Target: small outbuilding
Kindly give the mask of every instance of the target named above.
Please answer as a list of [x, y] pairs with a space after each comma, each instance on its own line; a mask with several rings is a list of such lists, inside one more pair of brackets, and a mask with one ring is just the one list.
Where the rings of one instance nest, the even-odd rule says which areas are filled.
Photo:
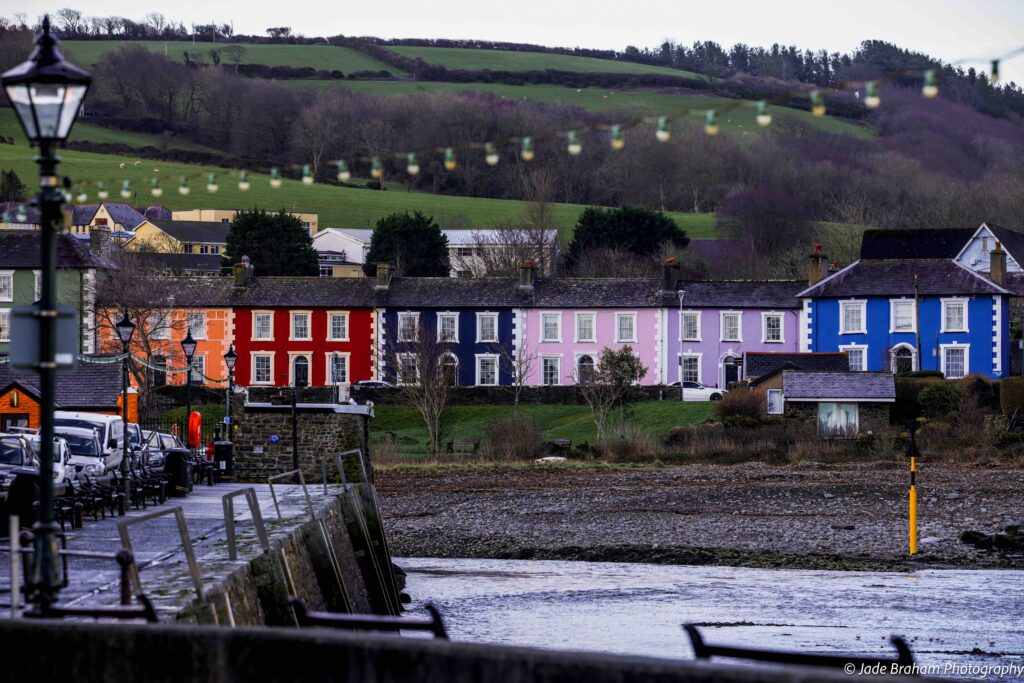
[[891, 407], [895, 402], [895, 382], [892, 374], [871, 372], [810, 372], [794, 370], [783, 370], [781, 389], [767, 387], [769, 411], [808, 425], [816, 424], [820, 436], [827, 437], [842, 437], [878, 431], [888, 427]]

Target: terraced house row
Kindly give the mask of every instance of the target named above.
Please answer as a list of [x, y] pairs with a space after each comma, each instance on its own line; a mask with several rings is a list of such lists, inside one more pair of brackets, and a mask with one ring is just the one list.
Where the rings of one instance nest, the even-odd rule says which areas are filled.
[[[1010, 301], [1024, 294], [1024, 235], [985, 224], [976, 230], [867, 231], [859, 260], [843, 268], [830, 262], [818, 246], [810, 253], [807, 279], [796, 281], [678, 281], [673, 263], [666, 263], [661, 278], [543, 279], [526, 263], [517, 278], [397, 278], [383, 265], [375, 278], [299, 278], [253, 277], [249, 264], [236, 266], [233, 278], [183, 278], [173, 281], [174, 303], [141, 324], [157, 333], [149, 351], [154, 365], [183, 366], [179, 341], [188, 330], [200, 343], [195, 360], [195, 381], [225, 378], [222, 355], [232, 344], [239, 357], [235, 373], [238, 386], [345, 385], [364, 380], [415, 381], [417, 348], [429, 342], [460, 386], [510, 385], [524, 368], [527, 385], [565, 385], [587, 380], [604, 348], [631, 347], [648, 370], [643, 384], [669, 384], [681, 381], [725, 388], [744, 377], [749, 354], [772, 352], [844, 352], [851, 371], [897, 372], [934, 369], [954, 378], [977, 372], [998, 379], [1010, 374], [1022, 352], [1010, 342]], [[112, 332], [100, 330], [101, 347], [116, 349]], [[167, 378], [175, 384], [185, 381], [182, 373]]]

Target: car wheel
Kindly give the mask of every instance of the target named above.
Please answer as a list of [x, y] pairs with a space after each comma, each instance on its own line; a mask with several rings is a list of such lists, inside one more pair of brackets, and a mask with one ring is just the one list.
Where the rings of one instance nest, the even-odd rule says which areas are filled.
[[719, 393], [714, 393], [710, 396], [709, 400], [713, 401], [717, 401], [722, 399], [722, 395]]

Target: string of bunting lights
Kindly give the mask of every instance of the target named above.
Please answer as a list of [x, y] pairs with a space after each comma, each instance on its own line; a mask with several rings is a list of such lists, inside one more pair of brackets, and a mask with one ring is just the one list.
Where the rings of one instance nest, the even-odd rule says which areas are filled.
[[[568, 130], [547, 130], [524, 136], [446, 146], [436, 146], [408, 152], [394, 152], [325, 161], [326, 166], [334, 167], [337, 180], [344, 183], [351, 179], [353, 166], [369, 167], [370, 176], [375, 179], [383, 177], [385, 160], [405, 161], [405, 172], [413, 177], [421, 171], [420, 160], [435, 155], [442, 155], [444, 170], [453, 171], [458, 167], [459, 159], [472, 152], [482, 152], [486, 164], [492, 167], [500, 164], [502, 148], [513, 146], [517, 148], [519, 158], [527, 163], [536, 157], [536, 143], [554, 139], [564, 139], [567, 153], [574, 157], [582, 153], [582, 135], [606, 132], [610, 147], [617, 151], [625, 148], [625, 132], [642, 125], [653, 125], [655, 138], [662, 143], [671, 139], [673, 122], [692, 117], [702, 118], [705, 135], [712, 136], [719, 134], [721, 117], [741, 108], [752, 107], [756, 109], [755, 121], [763, 128], [770, 127], [774, 119], [769, 107], [807, 96], [812, 116], [823, 117], [827, 112], [826, 94], [854, 90], [858, 98], [863, 90], [863, 105], [871, 111], [881, 106], [881, 86], [909, 77], [922, 79], [921, 94], [929, 100], [939, 95], [938, 69], [900, 70], [874, 80], [841, 82], [828, 88], [793, 90], [760, 101], [734, 100], [719, 108], [683, 108], [673, 113], [655, 116], [637, 116], [615, 123], [599, 123]], [[84, 203], [90, 200], [90, 188], [101, 201], [111, 197], [111, 187], [117, 187], [121, 198], [130, 199], [135, 195], [130, 178], [111, 176], [103, 179], [80, 180], [65, 189], [67, 200]], [[236, 178], [239, 191], [247, 191], [253, 186], [249, 170], [219, 172], [199, 171], [178, 177], [177, 193], [185, 197], [193, 191], [190, 182], [205, 176], [205, 191], [216, 194], [223, 178]], [[311, 164], [283, 163], [270, 168], [269, 188], [280, 189], [285, 179], [281, 169], [301, 172], [301, 182], [307, 186], [315, 183]], [[994, 59], [968, 58], [951, 63], [957, 65], [975, 62], [989, 63], [991, 83], [999, 83], [999, 64], [1024, 54], [1023, 46]], [[159, 168], [153, 168], [148, 180], [149, 192], [156, 199], [164, 194]], [[23, 203], [16, 214], [16, 222], [25, 222], [27, 217]], [[141, 170], [144, 162], [135, 160], [134, 167]], [[119, 162], [120, 171], [128, 168], [128, 162]], [[10, 211], [5, 211], [4, 222], [10, 222]]]
[[[126, 354], [94, 356], [79, 355], [76, 357], [78, 362], [99, 365], [109, 365], [122, 363], [125, 358]], [[156, 365], [144, 358], [130, 352], [127, 356], [140, 365], [155, 371], [171, 374], [186, 372], [188, 366], [176, 367], [171, 367]], [[211, 383], [227, 383], [229, 378], [213, 378], [198, 370], [194, 365], [191, 371]], [[0, 365], [9, 363], [9, 356], [3, 355], [0, 359]]]

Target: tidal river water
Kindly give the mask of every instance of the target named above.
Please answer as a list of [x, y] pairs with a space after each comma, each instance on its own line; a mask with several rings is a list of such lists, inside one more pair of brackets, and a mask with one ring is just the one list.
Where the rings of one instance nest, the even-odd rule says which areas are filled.
[[905, 636], [919, 665], [937, 665], [939, 675], [988, 680], [1024, 680], [1024, 571], [974, 570], [924, 570], [911, 573], [789, 570], [550, 561], [402, 558], [395, 561], [408, 572], [407, 592], [413, 597], [412, 614], [426, 602], [433, 602], [445, 616], [450, 636], [456, 640], [692, 659], [692, 651], [681, 623], [707, 624], [702, 630], [707, 642], [812, 652], [840, 652], [892, 656], [891, 634]]

